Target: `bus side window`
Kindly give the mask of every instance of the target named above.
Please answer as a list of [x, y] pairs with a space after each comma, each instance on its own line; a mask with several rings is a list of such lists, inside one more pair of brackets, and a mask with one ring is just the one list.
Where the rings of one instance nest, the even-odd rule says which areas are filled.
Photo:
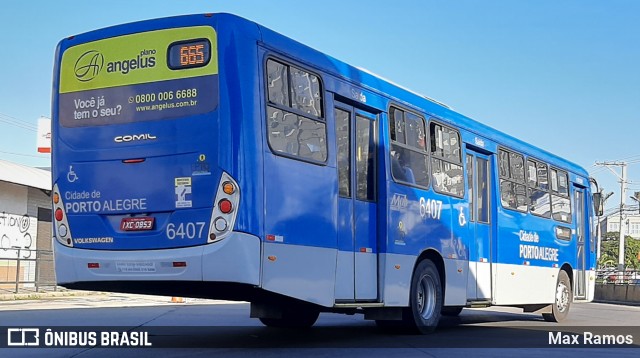
[[[532, 160], [528, 160], [529, 176], [530, 187], [529, 188], [530, 212], [535, 215], [547, 218], [551, 218], [551, 204], [548, 181], [548, 168], [545, 163], [537, 162]], [[537, 181], [533, 184], [530, 179], [535, 175]], [[533, 170], [535, 174], [531, 174]]]
[[369, 119], [360, 115], [356, 115], [356, 121], [355, 125], [356, 133], [356, 149], [355, 153], [356, 177], [356, 198], [360, 200], [371, 201], [376, 201], [375, 175], [376, 161], [376, 144], [375, 121]]
[[411, 168], [410, 164], [410, 160], [406, 158], [410, 155], [401, 149], [397, 151], [392, 151], [392, 172], [394, 177], [398, 180], [412, 184], [416, 184], [415, 176]]
[[273, 152], [316, 162], [326, 162], [327, 156], [326, 125], [324, 121], [322, 110], [322, 90], [319, 77], [296, 67], [287, 65], [269, 58], [266, 63], [267, 101], [267, 117], [268, 143]]
[[425, 120], [421, 117], [410, 112], [406, 112], [393, 106], [390, 110], [391, 160], [391, 170], [393, 178], [398, 182], [410, 184], [426, 188], [429, 184], [428, 157], [426, 150], [426, 129]]
[[464, 183], [462, 165], [460, 136], [457, 131], [434, 122], [430, 124], [431, 152], [431, 159], [433, 183], [434, 189], [438, 192], [454, 196], [460, 197], [464, 196]]
[[551, 187], [552, 193], [551, 197], [552, 201], [552, 215], [553, 219], [559, 221], [567, 223], [571, 223], [571, 201], [569, 197], [568, 186], [568, 173], [554, 169], [551, 169]]
[[396, 108], [392, 108], [390, 115], [390, 128], [391, 140], [398, 143], [406, 144], [405, 132], [404, 127], [405, 129], [404, 112]]
[[337, 108], [334, 111], [336, 126], [337, 158], [338, 171], [339, 189], [339, 193], [340, 197], [351, 198], [351, 157], [350, 124], [351, 120], [350, 116], [350, 112]]
[[498, 157], [499, 165], [500, 187], [500, 193], [501, 203], [504, 208], [525, 212], [527, 211], [528, 198], [525, 183], [525, 175], [524, 156], [518, 153], [500, 149]]
[[289, 106], [288, 72], [286, 66], [277, 62], [272, 60], [267, 60], [267, 76], [268, 98], [269, 102], [285, 106]]
[[475, 181], [474, 176], [475, 171], [474, 166], [474, 157], [467, 153], [466, 157], [467, 183], [469, 195], [470, 220], [471, 222], [475, 221], [475, 213], [476, 209], [474, 205], [475, 197], [474, 189], [474, 185]]
[[316, 76], [298, 68], [291, 66], [291, 84], [292, 108], [300, 109], [302, 111], [316, 117], [322, 117], [322, 104], [320, 84], [317, 76]]

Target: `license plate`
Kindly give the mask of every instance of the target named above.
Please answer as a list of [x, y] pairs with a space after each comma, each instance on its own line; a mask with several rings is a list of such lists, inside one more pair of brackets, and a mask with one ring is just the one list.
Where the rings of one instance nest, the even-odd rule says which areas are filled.
[[120, 230], [125, 231], [139, 231], [152, 230], [154, 225], [155, 219], [154, 217], [135, 217], [131, 218], [122, 218], [120, 226]]

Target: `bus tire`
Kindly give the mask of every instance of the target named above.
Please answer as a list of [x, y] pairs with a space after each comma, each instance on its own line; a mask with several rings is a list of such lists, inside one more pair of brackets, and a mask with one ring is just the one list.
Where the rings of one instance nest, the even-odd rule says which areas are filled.
[[552, 313], [546, 313], [542, 314], [545, 321], [552, 322], [561, 322], [567, 318], [573, 298], [571, 283], [567, 274], [564, 270], [559, 272], [555, 293], [555, 300], [552, 306]]
[[463, 306], [448, 306], [446, 307], [442, 307], [441, 314], [444, 316], [452, 317], [456, 317], [459, 316], [463, 309]]
[[319, 316], [319, 311], [306, 309], [306, 310], [289, 309], [282, 312], [282, 318], [258, 318], [266, 327], [281, 328], [307, 328], [313, 326]]
[[419, 333], [426, 334], [433, 332], [437, 326], [440, 320], [443, 303], [443, 291], [439, 273], [434, 263], [427, 259], [420, 262], [416, 268], [413, 275], [411, 287], [409, 312], [413, 325]]

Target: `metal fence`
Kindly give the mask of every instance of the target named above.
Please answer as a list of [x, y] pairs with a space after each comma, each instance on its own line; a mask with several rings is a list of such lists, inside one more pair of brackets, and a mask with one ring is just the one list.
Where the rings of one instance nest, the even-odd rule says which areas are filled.
[[53, 252], [50, 250], [33, 250], [21, 248], [0, 249], [0, 294], [5, 293], [25, 293], [32, 292], [53, 291], [57, 290], [54, 266]]
[[623, 271], [620, 271], [616, 268], [603, 268], [596, 270], [596, 283], [605, 284], [632, 285], [640, 285], [640, 270], [631, 269], [627, 269]]

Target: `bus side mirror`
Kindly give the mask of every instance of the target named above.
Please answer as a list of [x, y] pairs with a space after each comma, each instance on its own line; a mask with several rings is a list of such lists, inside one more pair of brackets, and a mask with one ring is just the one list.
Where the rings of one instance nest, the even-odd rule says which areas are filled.
[[603, 204], [603, 198], [602, 193], [598, 192], [594, 193], [593, 194], [593, 200], [594, 210], [596, 214], [598, 217], [602, 216], [604, 212]]

